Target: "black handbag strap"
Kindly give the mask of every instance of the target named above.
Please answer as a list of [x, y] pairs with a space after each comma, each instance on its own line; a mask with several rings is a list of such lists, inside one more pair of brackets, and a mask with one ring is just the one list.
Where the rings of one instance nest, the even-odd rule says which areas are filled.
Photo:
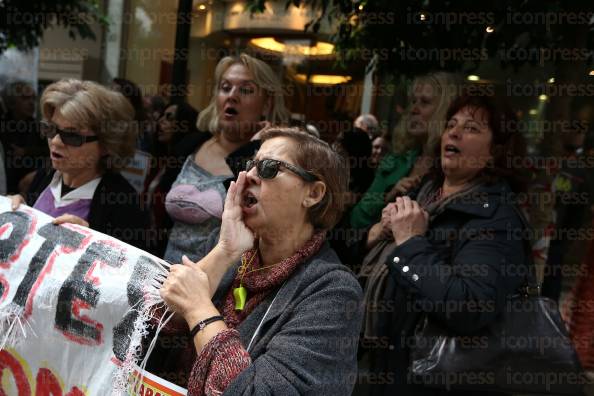
[[[540, 296], [541, 287], [538, 283], [532, 248], [533, 244], [532, 239], [524, 237], [522, 243], [523, 241], [525, 261], [528, 267], [528, 270], [525, 277], [525, 284], [520, 288], [519, 293], [530, 296]], [[533, 230], [523, 212], [519, 208], [517, 205], [512, 205], [512, 207], [520, 219], [526, 230]], [[533, 232], [528, 232], [527, 235], [533, 235]]]

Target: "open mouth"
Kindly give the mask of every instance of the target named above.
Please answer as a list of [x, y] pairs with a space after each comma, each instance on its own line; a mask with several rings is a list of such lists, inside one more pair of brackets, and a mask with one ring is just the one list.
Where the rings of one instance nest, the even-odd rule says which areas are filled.
[[51, 157], [55, 159], [60, 159], [64, 158], [64, 156], [56, 152], [52, 151], [51, 153]]
[[452, 145], [446, 145], [444, 148], [445, 153], [459, 154], [460, 152], [460, 151], [456, 146]]
[[250, 192], [248, 191], [244, 194], [243, 201], [243, 206], [248, 209], [251, 208], [258, 203], [258, 202], [257, 198]]
[[225, 114], [230, 116], [234, 116], [238, 115], [238, 111], [235, 108], [231, 107], [227, 107], [224, 111]]

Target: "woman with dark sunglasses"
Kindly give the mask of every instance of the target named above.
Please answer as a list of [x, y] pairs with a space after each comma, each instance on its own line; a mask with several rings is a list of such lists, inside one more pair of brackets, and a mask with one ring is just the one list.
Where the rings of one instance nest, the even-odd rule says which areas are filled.
[[[258, 132], [270, 123], [281, 124], [288, 122], [288, 112], [284, 105], [282, 87], [275, 73], [266, 63], [245, 54], [235, 57], [225, 57], [218, 63], [215, 73], [213, 92], [210, 104], [199, 114], [197, 125], [199, 130], [204, 131], [196, 143], [193, 154], [189, 155], [166, 197], [165, 203], [167, 212], [173, 222], [164, 255], [165, 259], [172, 262], [180, 262], [183, 254], [195, 259], [197, 246], [205, 242], [209, 234], [220, 225], [226, 191], [229, 183], [234, 179], [247, 158], [251, 158], [260, 144], [254, 139]], [[165, 116], [161, 121], [162, 126], [167, 126], [169, 122]]]
[[[40, 132], [47, 141], [50, 153], [51, 167], [39, 170], [36, 174], [27, 195], [26, 203], [55, 218], [54, 224], [73, 223], [86, 226], [140, 247], [144, 247], [144, 236], [148, 223], [146, 214], [141, 211], [139, 197], [131, 185], [119, 174], [119, 170], [126, 166], [134, 152], [137, 132], [134, 128], [132, 107], [123, 95], [93, 82], [70, 79], [59, 81], [47, 87], [41, 99], [41, 108], [43, 119], [40, 125]], [[13, 210], [26, 200], [20, 196], [13, 196]]]
[[170, 366], [148, 365], [148, 369], [158, 374], [171, 372], [188, 390], [188, 395], [217, 394], [251, 394], [260, 393], [290, 395], [310, 394], [329, 395], [349, 395], [356, 379], [356, 360], [358, 333], [361, 323], [361, 289], [353, 275], [340, 261], [325, 239], [325, 234], [340, 218], [348, 185], [348, 172], [343, 159], [326, 143], [302, 131], [280, 128], [272, 128], [262, 133], [262, 144], [255, 158], [231, 185], [226, 198], [221, 229], [214, 232], [194, 263], [184, 256], [182, 265], [173, 265], [160, 293], [167, 304], [179, 317], [179, 334], [182, 345], [188, 345], [180, 354], [151, 357], [150, 362], [173, 362]]

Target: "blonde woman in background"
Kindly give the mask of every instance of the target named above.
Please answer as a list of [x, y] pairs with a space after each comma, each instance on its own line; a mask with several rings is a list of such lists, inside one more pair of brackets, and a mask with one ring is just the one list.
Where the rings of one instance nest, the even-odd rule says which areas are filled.
[[285, 107], [281, 83], [272, 69], [264, 62], [245, 54], [234, 57], [224, 57], [215, 68], [214, 90], [210, 104], [200, 113], [197, 124], [199, 130], [204, 131], [194, 153], [189, 156], [166, 198], [166, 210], [174, 223], [170, 233], [164, 258], [174, 263], [180, 263], [183, 254], [192, 259], [196, 256], [197, 248], [220, 223], [228, 184], [244, 167], [245, 161], [253, 156], [259, 147], [259, 141], [254, 141], [254, 136], [270, 123], [281, 124], [288, 122], [289, 114]]
[[[123, 95], [93, 82], [73, 79], [64, 79], [48, 86], [41, 97], [41, 108], [43, 119], [40, 124], [40, 133], [46, 138], [50, 153], [51, 166], [37, 171], [26, 196], [26, 203], [41, 211], [56, 218], [54, 223], [75, 223], [115, 237], [127, 243], [143, 248], [148, 217], [140, 208], [140, 200], [134, 189], [118, 172], [126, 166], [134, 153], [137, 134], [133, 120], [135, 111]], [[12, 197], [14, 209], [25, 202], [25, 198], [16, 194]]]
[[432, 154], [439, 140], [445, 124], [445, 117], [448, 106], [456, 95], [459, 89], [458, 81], [454, 75], [442, 72], [415, 78], [410, 93], [410, 103], [405, 113], [396, 128], [393, 138], [393, 152], [386, 154], [379, 165], [373, 182], [361, 200], [353, 209], [350, 216], [351, 227], [358, 229], [368, 228], [380, 220], [382, 209], [398, 195], [411, 188], [419, 183], [422, 176], [426, 174], [430, 167], [433, 159]]

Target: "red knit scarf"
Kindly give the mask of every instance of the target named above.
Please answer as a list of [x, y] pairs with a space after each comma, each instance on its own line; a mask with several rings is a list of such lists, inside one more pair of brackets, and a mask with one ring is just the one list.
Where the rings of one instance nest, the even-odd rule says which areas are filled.
[[[250, 262], [254, 256], [252, 263], [247, 270], [248, 271], [242, 279], [239, 270], [236, 276], [232, 286], [228, 292], [224, 301], [222, 309], [226, 324], [232, 328], [236, 328], [268, 295], [271, 291], [282, 284], [295, 271], [297, 267], [319, 251], [325, 239], [325, 232], [321, 232], [316, 234], [291, 256], [283, 260], [279, 263], [266, 270], [261, 271], [249, 272], [260, 267], [258, 249], [252, 249], [244, 253], [242, 257], [242, 262]], [[242, 285], [247, 291], [247, 300], [244, 309], [240, 311], [235, 309], [235, 302], [233, 294], [233, 290], [240, 285], [240, 279]]]

